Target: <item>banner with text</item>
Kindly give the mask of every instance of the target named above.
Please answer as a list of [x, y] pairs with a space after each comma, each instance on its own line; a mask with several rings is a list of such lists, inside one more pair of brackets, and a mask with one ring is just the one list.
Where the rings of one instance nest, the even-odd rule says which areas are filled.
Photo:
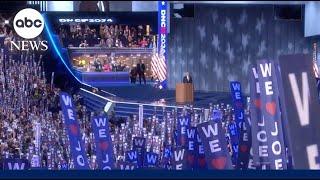
[[77, 114], [74, 107], [71, 96], [68, 93], [62, 92], [60, 94], [60, 103], [63, 114], [64, 121], [65, 127], [68, 133], [71, 155], [73, 159], [74, 167], [76, 169], [89, 169], [88, 159], [87, 158], [84, 147], [84, 143], [82, 139], [81, 140], [80, 129], [79, 124], [77, 120]]
[[291, 144], [291, 152], [293, 157], [294, 167], [296, 169], [320, 169], [320, 156], [319, 152], [320, 138], [320, 133], [319, 129], [320, 125], [319, 119], [320, 115], [320, 105], [318, 99], [317, 89], [314, 75], [312, 57], [309, 55], [298, 54], [294, 55], [284, 55], [279, 57], [279, 63], [282, 80], [283, 94], [283, 111], [286, 111], [287, 117], [290, 122], [288, 125], [288, 133]]
[[96, 117], [92, 117], [92, 121], [91, 122], [95, 140], [96, 150], [97, 160], [99, 169], [106, 170], [110, 170], [114, 168], [114, 160], [113, 155], [114, 157], [112, 141], [110, 134], [108, 122], [107, 117], [103, 116], [98, 116]]
[[197, 129], [204, 147], [205, 152], [205, 156], [208, 167], [208, 169], [233, 169], [233, 168], [230, 155], [227, 148], [227, 144], [225, 136], [225, 131], [223, 130], [221, 121], [219, 122], [209, 121], [197, 125]]
[[262, 124], [265, 126], [265, 130], [259, 132], [259, 137], [261, 141], [267, 141], [267, 146], [263, 146], [260, 152], [267, 156], [270, 164], [270, 169], [287, 169], [286, 151], [284, 142], [284, 138], [280, 108], [279, 97], [279, 93], [276, 74], [276, 68], [273, 61], [267, 60], [259, 60], [257, 64], [257, 68], [259, 83], [260, 92], [261, 100]]

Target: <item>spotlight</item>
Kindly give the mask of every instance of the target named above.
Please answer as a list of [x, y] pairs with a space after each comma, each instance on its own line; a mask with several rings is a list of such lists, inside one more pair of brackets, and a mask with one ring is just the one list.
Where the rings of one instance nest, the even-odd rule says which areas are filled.
[[4, 22], [5, 24], [9, 24], [9, 20], [5, 20]]

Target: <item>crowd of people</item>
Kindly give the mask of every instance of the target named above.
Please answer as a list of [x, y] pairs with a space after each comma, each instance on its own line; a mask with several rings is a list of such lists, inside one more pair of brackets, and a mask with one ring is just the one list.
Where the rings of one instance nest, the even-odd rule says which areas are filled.
[[[12, 158], [27, 159], [33, 167], [49, 169], [54, 169], [73, 168], [73, 164], [70, 151], [68, 134], [64, 125], [60, 104], [60, 99], [59, 94], [61, 90], [45, 78], [45, 73], [43, 65], [44, 60], [41, 55], [33, 51], [19, 52], [7, 52], [2, 48], [1, 55], [0, 66], [1, 70], [0, 75], [0, 151], [1, 161], [8, 158]], [[156, 117], [144, 119], [143, 123], [143, 127], [139, 127], [138, 116], [134, 115], [124, 119], [118, 119], [113, 112], [109, 119], [110, 132], [113, 144], [114, 160], [117, 164], [126, 159], [125, 153], [132, 148], [133, 137], [142, 137], [146, 138], [146, 151], [159, 154], [161, 159], [163, 158], [164, 145], [175, 145], [174, 132], [177, 125], [176, 118], [178, 114], [175, 112], [167, 112], [163, 119]], [[87, 109], [82, 97], [77, 92], [72, 94], [75, 106], [82, 136], [85, 143], [85, 148], [91, 169], [97, 169], [96, 153], [93, 133], [91, 126], [91, 117], [97, 115], [107, 115], [103, 112], [93, 112]], [[136, 72], [131, 73], [136, 76], [139, 75], [141, 84], [141, 78], [145, 80], [143, 76], [145, 69], [143, 62], [138, 62]], [[196, 124], [203, 120], [203, 114], [193, 112], [192, 119], [192, 123]], [[15, 38], [11, 31], [5, 34], [5, 38]], [[231, 117], [230, 108], [227, 106], [226, 116]], [[3, 48], [9, 46], [4, 38]], [[221, 105], [221, 109], [226, 108]]]
[[[61, 90], [48, 82], [45, 78], [42, 65], [43, 58], [36, 58], [32, 52], [20, 54], [19, 58], [14, 59], [11, 55], [8, 57], [2, 53], [0, 64], [2, 70], [0, 73], [0, 149], [1, 159], [10, 158], [24, 158], [34, 163], [33, 158], [38, 157], [40, 167], [51, 169], [62, 169], [62, 164], [67, 164], [68, 169], [73, 167], [70, 155], [70, 151], [68, 137], [62, 117], [59, 93]], [[125, 153], [132, 148], [132, 141], [134, 137], [145, 137], [147, 141], [146, 147], [147, 151], [162, 154], [164, 146], [164, 144], [174, 144], [173, 136], [176, 125], [176, 112], [169, 112], [163, 120], [155, 117], [144, 120], [143, 128], [139, 128], [137, 115], [121, 121], [116, 118], [114, 113], [109, 119], [111, 138], [112, 136], [115, 162], [119, 162], [125, 160]], [[91, 112], [86, 107], [81, 96], [75, 93], [73, 99], [75, 105], [85, 147], [91, 169], [97, 169], [94, 137], [91, 126], [91, 117], [95, 115], [101, 115], [105, 112]], [[194, 113], [192, 120], [193, 124], [200, 122], [200, 114]], [[39, 127], [40, 131], [36, 132]], [[228, 114], [229, 118], [232, 114]]]
[[81, 48], [90, 47], [106, 47], [111, 48], [116, 47], [120, 48], [125, 47], [129, 47], [152, 48], [154, 45], [154, 36], [150, 26], [145, 26], [141, 25], [137, 26], [133, 26], [117, 24], [113, 24], [109, 25], [105, 24], [100, 24], [100, 26], [91, 26], [91, 27], [87, 24], [82, 24], [77, 24], [63, 25], [59, 26], [58, 33], [64, 46], [67, 47], [83, 47]]

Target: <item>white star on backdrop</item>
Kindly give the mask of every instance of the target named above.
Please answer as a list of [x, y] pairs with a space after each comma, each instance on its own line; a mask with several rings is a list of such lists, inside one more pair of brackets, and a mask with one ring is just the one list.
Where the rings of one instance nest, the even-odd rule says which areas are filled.
[[189, 64], [192, 68], [194, 64], [194, 59], [192, 58], [190, 58], [189, 63]]
[[245, 10], [243, 10], [239, 20], [238, 24], [242, 25], [243, 24], [247, 21], [247, 14]]
[[250, 83], [247, 83], [246, 87], [245, 85], [244, 93], [249, 94], [250, 92]]
[[244, 49], [245, 50], [248, 44], [249, 35], [247, 34], [242, 34], [241, 38], [242, 37], [241, 39], [242, 43], [243, 50]]
[[200, 34], [201, 41], [203, 41], [204, 38], [206, 34], [205, 31], [205, 27], [203, 26], [201, 27], [199, 26], [197, 27]]
[[220, 51], [219, 40], [218, 36], [215, 34], [213, 34], [213, 37], [212, 44], [215, 48], [215, 50]]
[[235, 75], [230, 73], [229, 73], [227, 77], [228, 81], [233, 81], [237, 80]]
[[262, 40], [258, 48], [259, 49], [257, 55], [258, 56], [262, 56], [263, 54], [266, 50], [266, 44], [264, 39], [263, 42]]
[[226, 53], [227, 53], [230, 63], [233, 63], [234, 55], [233, 47], [232, 49], [229, 42], [228, 43]]
[[248, 72], [249, 67], [251, 63], [250, 60], [250, 56], [249, 54], [247, 59], [243, 61], [242, 68], [242, 72], [243, 74], [247, 74]]
[[207, 63], [207, 58], [205, 53], [203, 52], [201, 52], [200, 58], [200, 62], [202, 66], [203, 67], [204, 67], [208, 68]]
[[263, 12], [260, 18], [257, 18], [257, 23], [255, 28], [259, 33], [260, 35], [261, 33], [261, 31], [263, 27], [262, 27], [265, 23], [264, 17], [263, 16]]
[[225, 28], [226, 28], [228, 32], [233, 32], [231, 20], [227, 17], [226, 19]]
[[220, 80], [222, 79], [222, 69], [220, 65], [219, 67], [217, 60], [215, 60], [214, 63], [213, 72], [215, 72], [217, 79]]
[[214, 10], [212, 14], [213, 25], [214, 23], [215, 25], [217, 18], [218, 20], [218, 15], [217, 10]]
[[288, 48], [291, 52], [293, 48], [293, 45], [290, 41], [288, 44]]
[[208, 91], [208, 84], [203, 76], [201, 79], [201, 85], [202, 89]]

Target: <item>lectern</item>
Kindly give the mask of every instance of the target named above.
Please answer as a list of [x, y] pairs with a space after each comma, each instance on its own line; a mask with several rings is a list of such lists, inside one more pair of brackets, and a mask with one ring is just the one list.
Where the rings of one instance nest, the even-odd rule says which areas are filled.
[[182, 103], [180, 104], [188, 103], [192, 103], [194, 101], [194, 97], [193, 92], [194, 94], [194, 88], [192, 83], [179, 83], [177, 84], [176, 85], [176, 103]]

